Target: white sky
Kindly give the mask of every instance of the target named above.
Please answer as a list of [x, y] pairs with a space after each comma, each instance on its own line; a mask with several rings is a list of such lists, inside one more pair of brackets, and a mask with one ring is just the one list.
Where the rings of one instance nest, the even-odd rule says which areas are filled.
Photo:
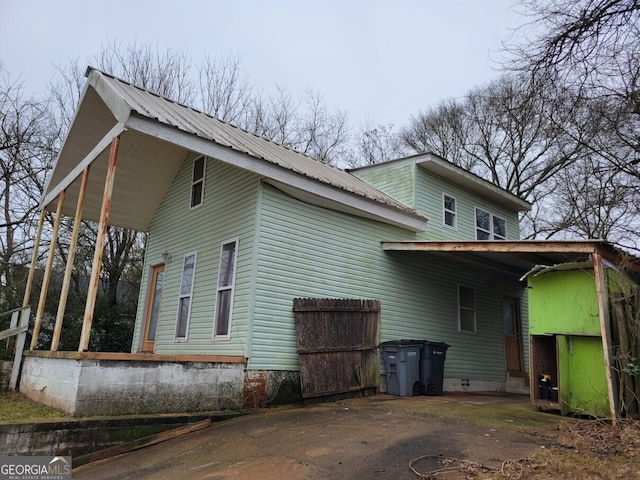
[[499, 75], [494, 59], [499, 59], [501, 44], [524, 19], [513, 11], [513, 0], [323, 0], [314, 2], [265, 0], [183, 0], [179, 1], [157, 0], [0, 0], [0, 60], [13, 79], [21, 75], [28, 93], [41, 94], [55, 74], [54, 65], [64, 66], [78, 58], [84, 63], [110, 41], [121, 43], [157, 44], [160, 49], [186, 50], [194, 60], [207, 53], [212, 56], [238, 54], [248, 77], [265, 93], [271, 93], [276, 84], [287, 89], [298, 99], [307, 88], [321, 93], [328, 108], [347, 111], [352, 125], [357, 126], [366, 120], [399, 126], [407, 123], [411, 115], [450, 97], [457, 97]]

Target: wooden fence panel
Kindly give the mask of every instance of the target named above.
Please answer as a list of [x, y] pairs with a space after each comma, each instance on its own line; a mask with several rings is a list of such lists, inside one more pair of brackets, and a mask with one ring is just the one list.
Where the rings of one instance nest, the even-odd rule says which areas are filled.
[[293, 306], [296, 328], [303, 398], [316, 397], [374, 389], [378, 388], [379, 368], [379, 322], [380, 302], [375, 300], [295, 298]]

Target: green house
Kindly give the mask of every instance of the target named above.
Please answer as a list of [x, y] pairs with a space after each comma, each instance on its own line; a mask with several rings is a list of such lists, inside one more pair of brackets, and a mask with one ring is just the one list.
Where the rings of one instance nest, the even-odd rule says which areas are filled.
[[[526, 285], [519, 279], [537, 263], [552, 264], [590, 255], [596, 243], [520, 241], [519, 214], [531, 207], [527, 202], [433, 154], [423, 154], [351, 171], [335, 168], [94, 69], [89, 69], [86, 89], [43, 196], [41, 207], [62, 216], [144, 231], [147, 235], [143, 275], [131, 353], [88, 352], [102, 246], [99, 233], [81, 340], [77, 352], [32, 349], [26, 353], [20, 389], [33, 398], [76, 414], [186, 411], [253, 406], [314, 395], [385, 391], [385, 370], [377, 348], [382, 341], [400, 339], [421, 339], [448, 343], [444, 391], [529, 391], [528, 307]], [[333, 311], [319, 311], [327, 323], [326, 345], [311, 358], [315, 373], [305, 373], [300, 358], [311, 353], [300, 345], [293, 306], [296, 299], [315, 299], [320, 306], [333, 302]], [[326, 318], [359, 302], [369, 309], [337, 322]], [[326, 384], [311, 392], [307, 386], [326, 376]], [[58, 315], [55, 329], [64, 328], [64, 315]], [[43, 318], [37, 308], [35, 335]]]

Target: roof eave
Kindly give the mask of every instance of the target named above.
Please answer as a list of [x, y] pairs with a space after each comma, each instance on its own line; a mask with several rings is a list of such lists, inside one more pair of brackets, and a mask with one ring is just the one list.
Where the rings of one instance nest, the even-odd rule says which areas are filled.
[[[351, 212], [364, 217], [372, 218], [416, 232], [426, 230], [427, 218], [411, 209], [404, 210], [333, 186], [301, 174], [209, 140], [164, 124], [134, 113], [130, 117], [126, 125], [127, 128], [160, 138], [171, 143], [255, 173], [269, 180], [284, 190], [283, 186], [287, 186], [290, 194], [298, 198], [294, 191], [305, 192], [307, 201], [323, 206], [328, 206], [322, 202], [330, 202], [333, 209]], [[319, 202], [310, 201], [311, 197], [315, 197]]]
[[465, 186], [478, 193], [499, 202], [507, 208], [515, 212], [530, 211], [532, 207], [532, 204], [486, 180], [453, 164], [450, 162], [431, 153], [428, 153], [416, 158], [416, 164], [427, 170]]

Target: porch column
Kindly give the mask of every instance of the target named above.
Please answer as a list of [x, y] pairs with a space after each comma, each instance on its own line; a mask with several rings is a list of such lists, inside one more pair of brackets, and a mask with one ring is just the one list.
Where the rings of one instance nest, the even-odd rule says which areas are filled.
[[87, 166], [83, 172], [81, 185], [77, 203], [71, 240], [69, 248], [64, 278], [59, 301], [58, 308], [50, 351], [57, 351], [59, 342], [66, 305], [73, 267], [79, 232], [87, 185], [90, 166]]
[[47, 294], [53, 263], [57, 241], [59, 227], [61, 218], [65, 195], [65, 189], [59, 193], [55, 219], [50, 243], [49, 254], [45, 270], [35, 321], [31, 343], [30, 350], [34, 350], [36, 348], [44, 312]]
[[41, 211], [35, 239], [34, 243], [31, 263], [24, 294], [22, 307], [25, 307], [29, 305], [30, 300], [30, 296], [32, 288], [34, 275], [37, 262], [42, 231], [46, 212], [45, 208], [42, 208]]
[[602, 344], [604, 356], [606, 379], [608, 392], [609, 404], [611, 419], [614, 420], [617, 418], [617, 412], [616, 395], [614, 389], [616, 385], [612, 377], [612, 368], [613, 362], [610, 320], [610, 315], [609, 294], [603, 262], [601, 254], [596, 251], [592, 254], [598, 303], [601, 332]]
[[88, 351], [90, 333], [98, 287], [102, 262], [105, 236], [108, 224], [108, 218], [111, 202], [120, 139], [117, 135], [112, 141], [106, 177], [98, 230], [90, 280], [84, 316], [82, 331], [78, 351]]

